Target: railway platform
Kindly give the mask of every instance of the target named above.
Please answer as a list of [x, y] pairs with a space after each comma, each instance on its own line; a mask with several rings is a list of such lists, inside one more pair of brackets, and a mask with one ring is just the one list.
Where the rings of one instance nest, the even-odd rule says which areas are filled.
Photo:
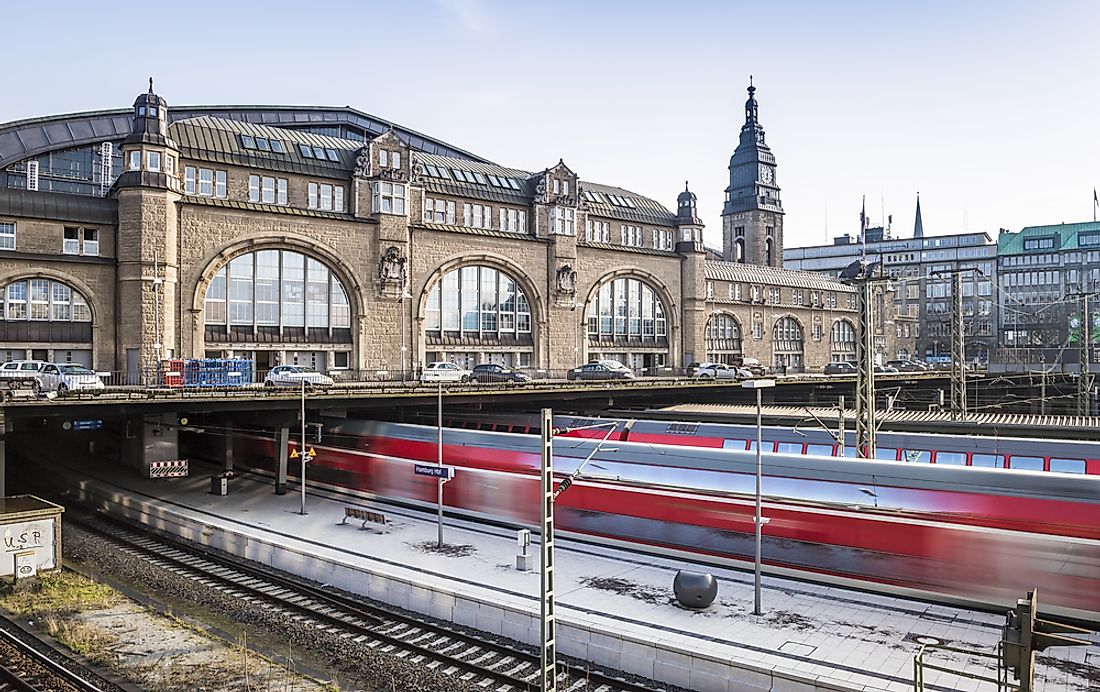
[[[936, 643], [989, 654], [996, 651], [1005, 615], [766, 576], [763, 580], [763, 616], [753, 616], [753, 574], [749, 571], [686, 564], [680, 560], [557, 538], [557, 646], [559, 654], [649, 678], [668, 685], [701, 692], [745, 690], [899, 692], [913, 690], [914, 658], [923, 644]], [[306, 515], [300, 515], [300, 494], [273, 495], [270, 479], [244, 475], [230, 479], [227, 495], [211, 494], [208, 476], [153, 480], [137, 477], [131, 469], [82, 466], [66, 485], [101, 510], [231, 553], [406, 609], [534, 645], [539, 643], [539, 578], [536, 546], [531, 545], [536, 572], [516, 570], [516, 532], [446, 516], [444, 548], [437, 548], [435, 514], [370, 501], [341, 492], [309, 488]], [[1100, 688], [1100, 633], [1093, 632], [1088, 647], [1052, 649], [1038, 657], [1036, 692], [1076, 692]], [[719, 582], [718, 598], [707, 610], [691, 611], [677, 605], [671, 584], [678, 569], [710, 572]], [[988, 659], [932, 651], [936, 664], [995, 678], [997, 665]], [[991, 690], [995, 687], [949, 673], [929, 672], [924, 677], [926, 691]], [[383, 515], [369, 522], [347, 512], [348, 506]]]

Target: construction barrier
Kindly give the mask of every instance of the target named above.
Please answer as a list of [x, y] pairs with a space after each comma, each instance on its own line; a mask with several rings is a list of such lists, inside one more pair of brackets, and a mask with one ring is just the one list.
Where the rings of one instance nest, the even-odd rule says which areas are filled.
[[187, 477], [189, 474], [189, 459], [177, 459], [175, 460], [151, 461], [149, 465], [148, 477], [151, 479], [160, 478]]
[[158, 381], [162, 387], [238, 387], [252, 384], [254, 364], [251, 360], [241, 359], [163, 359], [158, 365]]

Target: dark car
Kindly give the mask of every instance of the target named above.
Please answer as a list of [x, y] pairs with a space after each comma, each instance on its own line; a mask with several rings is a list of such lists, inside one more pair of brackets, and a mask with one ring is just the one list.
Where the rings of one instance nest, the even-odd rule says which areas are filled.
[[469, 376], [469, 382], [473, 383], [486, 382], [526, 382], [530, 381], [530, 377], [525, 374], [499, 364], [492, 363], [490, 364], [480, 364], [474, 367]]
[[889, 365], [885, 366], [877, 364], [876, 363], [873, 367], [875, 374], [896, 374], [900, 371], [895, 367]]
[[827, 364], [824, 368], [824, 374], [829, 375], [854, 375], [858, 372], [855, 364], [847, 361], [835, 361]]
[[900, 372], [925, 372], [927, 369], [924, 364], [908, 360], [900, 359], [887, 361], [886, 366], [895, 368]]
[[625, 379], [634, 379], [633, 372], [617, 361], [596, 361], [577, 367], [567, 372], [567, 380], [602, 380]]

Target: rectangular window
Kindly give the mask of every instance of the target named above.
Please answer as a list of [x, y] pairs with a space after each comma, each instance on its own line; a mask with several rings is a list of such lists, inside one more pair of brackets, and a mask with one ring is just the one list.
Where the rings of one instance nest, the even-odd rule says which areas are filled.
[[329, 184], [322, 184], [319, 187], [320, 192], [319, 205], [320, 210], [332, 210], [332, 192], [333, 186]]
[[215, 191], [214, 196], [221, 199], [227, 198], [227, 176], [226, 171], [218, 170], [215, 174]]
[[277, 196], [276, 203], [279, 205], [288, 205], [288, 180], [280, 178], [281, 179], [277, 179]]
[[260, 201], [260, 176], [254, 175], [249, 175], [249, 202], [255, 203]]
[[344, 211], [344, 190], [342, 186], [334, 186], [333, 191], [333, 207], [334, 211], [340, 212]]
[[379, 149], [379, 162], [381, 167], [388, 167], [389, 163], [388, 162], [389, 152], [384, 149]]
[[311, 209], [317, 208], [318, 204], [318, 183], [308, 183], [307, 207]]
[[214, 189], [213, 186], [213, 171], [210, 169], [199, 169], [199, 175], [198, 194], [201, 196], [213, 196]]
[[63, 254], [70, 254], [74, 255], [79, 254], [80, 248], [80, 229], [76, 228], [64, 228], [63, 250]]
[[406, 186], [400, 183], [382, 182], [375, 182], [373, 189], [373, 207], [374, 213], [380, 213], [400, 215], [405, 215], [406, 193]]
[[86, 256], [99, 256], [99, 246], [98, 231], [95, 229], [83, 229], [83, 254]]
[[0, 249], [14, 250], [16, 247], [16, 225], [13, 223], [6, 223], [0, 222]]
[[149, 171], [158, 172], [161, 170], [161, 152], [151, 151], [148, 152], [147, 161]]
[[129, 170], [140, 170], [141, 166], [141, 151], [130, 151]]
[[184, 168], [184, 194], [194, 195], [196, 192], [196, 187], [197, 173], [196, 168], [188, 166]]
[[26, 166], [26, 189], [29, 190], [35, 191], [39, 190], [39, 163], [36, 159], [35, 161], [29, 161]]
[[274, 204], [275, 200], [275, 178], [264, 176], [262, 179], [262, 202], [266, 204]]

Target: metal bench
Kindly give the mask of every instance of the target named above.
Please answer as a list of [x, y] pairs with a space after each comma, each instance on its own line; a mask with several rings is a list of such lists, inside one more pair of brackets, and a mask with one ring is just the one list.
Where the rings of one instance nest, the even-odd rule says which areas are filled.
[[341, 525], [346, 524], [349, 518], [361, 521], [361, 529], [365, 529], [368, 522], [378, 524], [384, 526], [388, 523], [386, 518], [383, 513], [371, 510], [349, 506], [345, 506], [345, 515], [343, 519], [340, 523]]

